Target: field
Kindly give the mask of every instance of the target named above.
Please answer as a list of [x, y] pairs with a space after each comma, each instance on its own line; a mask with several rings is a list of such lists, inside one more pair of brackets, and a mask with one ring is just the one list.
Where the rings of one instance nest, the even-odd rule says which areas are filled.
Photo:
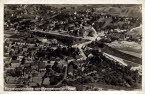
[[133, 55], [133, 56], [141, 58], [141, 56], [142, 50], [140, 49], [142, 49], [141, 44], [135, 42], [121, 41], [115, 41], [111, 43], [107, 43], [107, 45], [118, 50], [127, 54]]

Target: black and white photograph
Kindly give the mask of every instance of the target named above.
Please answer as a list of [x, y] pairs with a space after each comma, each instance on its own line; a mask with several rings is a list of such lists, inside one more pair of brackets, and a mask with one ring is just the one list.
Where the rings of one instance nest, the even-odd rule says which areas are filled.
[[3, 85], [4, 91], [141, 91], [142, 89], [142, 4], [4, 4], [4, 20], [3, 24], [4, 30], [3, 37], [3, 77], [4, 81]]

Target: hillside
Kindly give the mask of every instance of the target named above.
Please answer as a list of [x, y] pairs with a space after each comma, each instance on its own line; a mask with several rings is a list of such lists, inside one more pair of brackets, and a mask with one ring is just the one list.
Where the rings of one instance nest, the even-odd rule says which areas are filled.
[[100, 8], [96, 8], [96, 12], [104, 13], [109, 14], [113, 15], [111, 14], [115, 15], [124, 16], [126, 16], [129, 17], [127, 16], [131, 17], [129, 16], [134, 17], [141, 17], [141, 9], [138, 7], [124, 7], [120, 8], [116, 7], [102, 7]]
[[135, 37], [142, 36], [142, 26], [140, 26], [135, 28], [134, 28], [127, 32], [126, 31], [126, 35], [130, 35]]
[[50, 5], [47, 6], [51, 6], [57, 8], [64, 8], [64, 7], [69, 10], [74, 11], [78, 11], [82, 10], [85, 11], [89, 9], [92, 9], [93, 8], [96, 13], [103, 13], [113, 15], [115, 15], [129, 17], [137, 17], [141, 18], [141, 5], [129, 4], [113, 4], [115, 5], [110, 4], [106, 5], [107, 4], [103, 5], [105, 4], [60, 4], [62, 5], [57, 4], [54, 4]]

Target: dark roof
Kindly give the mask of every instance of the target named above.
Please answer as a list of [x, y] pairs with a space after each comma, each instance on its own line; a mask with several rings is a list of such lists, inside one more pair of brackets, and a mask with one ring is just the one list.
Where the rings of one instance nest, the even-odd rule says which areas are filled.
[[11, 63], [19, 63], [19, 60], [11, 60]]

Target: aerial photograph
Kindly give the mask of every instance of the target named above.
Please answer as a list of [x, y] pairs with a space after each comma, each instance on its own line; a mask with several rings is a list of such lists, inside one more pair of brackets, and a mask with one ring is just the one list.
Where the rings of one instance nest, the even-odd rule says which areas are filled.
[[4, 4], [4, 19], [3, 23], [4, 27], [3, 49], [3, 68], [4, 90], [7, 91], [137, 91], [142, 91], [142, 4]]

